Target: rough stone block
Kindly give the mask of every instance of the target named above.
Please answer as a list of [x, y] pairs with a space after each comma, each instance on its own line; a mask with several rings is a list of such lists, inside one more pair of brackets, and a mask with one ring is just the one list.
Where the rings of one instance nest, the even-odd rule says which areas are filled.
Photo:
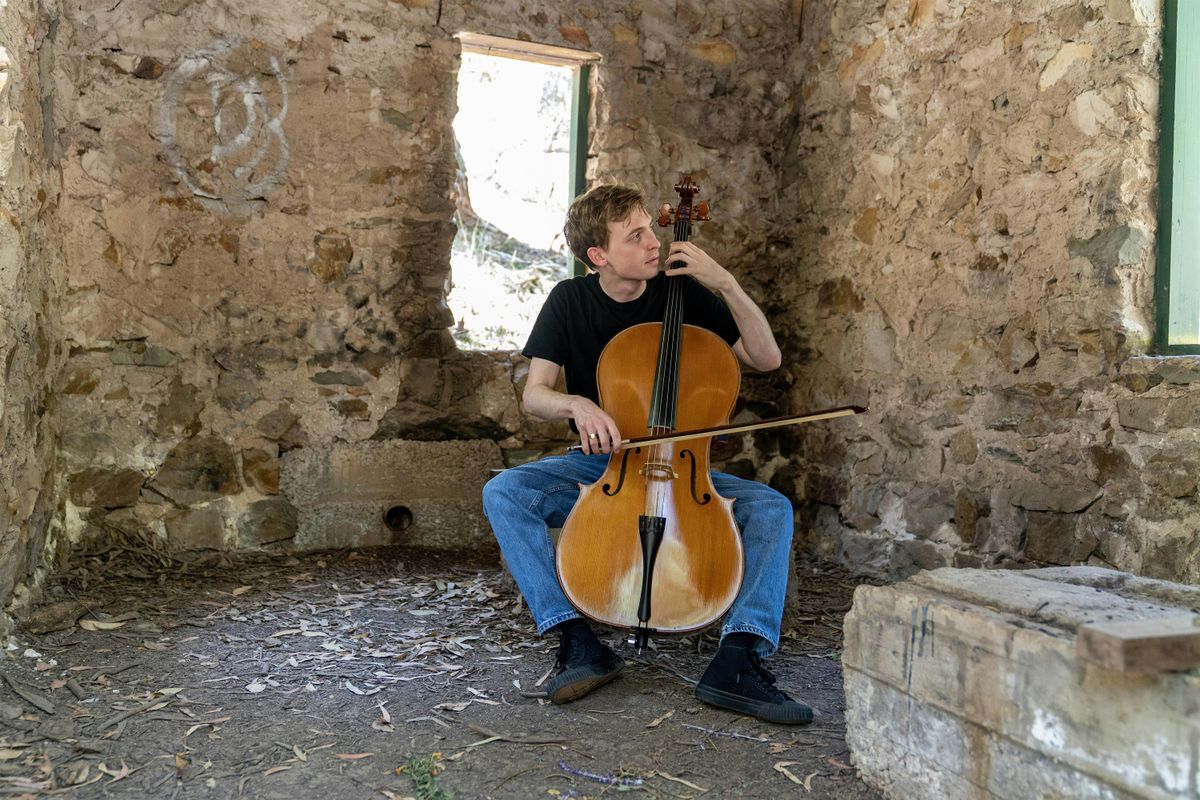
[[1095, 267], [1108, 275], [1119, 266], [1135, 263], [1141, 256], [1150, 238], [1141, 230], [1125, 225], [1103, 230], [1087, 240], [1072, 239], [1068, 240], [1068, 251], [1072, 257], [1082, 256], [1092, 262]]
[[224, 549], [224, 524], [221, 512], [212, 506], [198, 508], [184, 509], [168, 514], [164, 522], [168, 538], [172, 545], [185, 549]]
[[495, 550], [494, 539], [482, 508], [482, 488], [494, 470], [505, 467], [498, 444], [489, 440], [461, 440], [437, 442], [395, 440], [336, 445], [329, 449], [306, 448], [289, 452], [281, 458], [280, 493], [297, 509], [298, 527], [293, 546], [301, 550], [398, 544], [448, 550]]
[[1025, 533], [1026, 541], [1023, 553], [1028, 559], [1055, 564], [1069, 564], [1085, 561], [1098, 545], [1098, 538], [1087, 530], [1081, 530], [1083, 517], [1073, 513], [1043, 512], [1029, 512], [1027, 527]]
[[70, 476], [68, 484], [69, 496], [75, 505], [85, 507], [117, 508], [130, 506], [136, 503], [145, 477], [140, 471], [129, 469], [117, 469], [89, 468]]
[[1158, 432], [1161, 428], [1163, 419], [1170, 403], [1170, 399], [1159, 397], [1134, 397], [1118, 399], [1118, 410], [1119, 422], [1123, 427], [1148, 432]]
[[242, 467], [247, 483], [262, 493], [269, 495], [276, 495], [279, 490], [279, 461], [276, 455], [258, 448], [247, 448], [242, 451]]
[[1200, 589], [1147, 580], [1111, 570], [1083, 567], [1021, 571], [938, 569], [889, 587], [860, 586], [846, 620], [845, 679], [847, 702], [847, 740], [862, 778], [891, 797], [984, 798], [1195, 798], [1200, 777], [1195, 743], [1200, 735], [1200, 670], [1149, 675], [1118, 672], [1078, 659], [1075, 632], [1088, 623], [1189, 618], [1200, 597]]
[[225, 495], [237, 494], [242, 488], [238, 479], [236, 460], [232, 451], [224, 441], [214, 435], [185, 440], [171, 450], [154, 477], [148, 484], [151, 489], [181, 505], [187, 505], [209, 501]]
[[115, 365], [122, 365], [163, 367], [168, 365], [175, 360], [175, 355], [166, 348], [137, 340], [117, 343], [110, 352], [110, 360]]
[[239, 540], [242, 545], [255, 547], [288, 541], [294, 538], [297, 532], [298, 525], [297, 510], [284, 498], [272, 497], [251, 504], [238, 521]]

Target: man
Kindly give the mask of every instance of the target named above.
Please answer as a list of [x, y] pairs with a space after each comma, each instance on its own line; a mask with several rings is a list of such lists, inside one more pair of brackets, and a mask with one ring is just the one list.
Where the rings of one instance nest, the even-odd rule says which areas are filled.
[[[664, 319], [667, 276], [688, 275], [683, 323], [703, 326], [724, 338], [742, 363], [761, 372], [778, 368], [782, 356], [764, 315], [730, 273], [690, 241], [671, 244], [667, 263], [682, 262], [680, 267], [659, 273], [660, 247], [640, 190], [618, 185], [600, 185], [573, 201], [564, 231], [573, 253], [595, 271], [558, 284], [548, 297], [523, 352], [531, 360], [523, 400], [525, 411], [545, 419], [567, 419], [580, 438], [581, 452], [547, 458], [500, 473], [484, 487], [484, 507], [506, 560], [542, 635], [552, 629], [560, 634], [557, 674], [547, 683], [548, 698], [557, 705], [574, 700], [612, 679], [625, 664], [601, 641], [567, 600], [557, 580], [548, 527], [560, 527], [579, 496], [579, 485], [595, 483], [604, 471], [610, 453], [622, 443], [622, 432], [598, 403], [595, 367], [608, 340], [629, 326]], [[761, 659], [778, 648], [793, 525], [793, 508], [784, 496], [761, 484], [714, 471], [712, 480], [719, 495], [734, 499], [733, 512], [742, 536], [746, 567], [741, 591], [723, 621], [720, 647], [696, 687], [696, 697], [708, 703], [775, 722], [795, 724], [812, 721], [812, 709], [779, 691]], [[566, 372], [566, 394], [555, 390], [562, 369]]]

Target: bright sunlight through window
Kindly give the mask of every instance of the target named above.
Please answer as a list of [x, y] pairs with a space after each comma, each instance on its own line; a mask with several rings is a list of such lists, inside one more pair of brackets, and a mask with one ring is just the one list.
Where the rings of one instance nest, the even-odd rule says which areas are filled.
[[570, 274], [569, 252], [561, 233], [569, 198], [568, 193], [572, 68], [463, 51], [458, 90], [459, 113], [454, 121], [458, 160], [456, 234], [451, 255], [451, 287], [447, 300], [456, 322], [451, 331], [461, 348], [476, 350], [514, 350], [523, 347], [538, 311], [553, 285]]

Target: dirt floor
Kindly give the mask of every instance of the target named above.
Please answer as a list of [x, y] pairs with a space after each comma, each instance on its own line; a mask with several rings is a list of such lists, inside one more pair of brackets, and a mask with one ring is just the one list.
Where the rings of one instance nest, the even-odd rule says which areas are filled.
[[187, 565], [127, 555], [93, 560], [62, 575], [53, 588], [54, 598], [11, 638], [0, 664], [0, 797], [275, 798], [597, 798], [623, 792], [658, 798], [877, 798], [855, 775], [844, 740], [840, 626], [855, 584], [848, 576], [824, 564], [800, 564], [802, 609], [786, 632], [783, 650], [769, 661], [781, 687], [818, 709], [814, 724], [795, 728], [764, 723], [700, 704], [691, 689], [716, 647], [712, 636], [663, 639], [641, 657], [608, 634], [628, 664], [619, 679], [575, 703], [558, 708], [536, 697], [553, 664], [557, 641], [537, 638], [510, 580], [500, 569], [392, 549], [269, 559], [219, 558]]

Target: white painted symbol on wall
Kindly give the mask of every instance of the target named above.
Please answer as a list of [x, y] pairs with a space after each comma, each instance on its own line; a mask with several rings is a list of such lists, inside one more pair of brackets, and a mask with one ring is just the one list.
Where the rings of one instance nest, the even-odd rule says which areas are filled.
[[[288, 110], [288, 88], [277, 58], [269, 56], [265, 64], [238, 38], [219, 40], [184, 59], [168, 79], [160, 111], [160, 135], [166, 160], [182, 183], [204, 206], [219, 212], [248, 213], [260, 207], [287, 170], [289, 151], [282, 124]], [[268, 73], [274, 80], [261, 81]]]

